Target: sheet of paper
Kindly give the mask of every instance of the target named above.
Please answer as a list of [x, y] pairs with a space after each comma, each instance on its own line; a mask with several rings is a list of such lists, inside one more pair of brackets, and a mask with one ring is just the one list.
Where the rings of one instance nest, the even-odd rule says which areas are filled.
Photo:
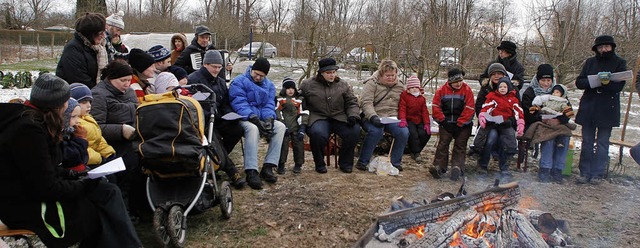
[[[627, 70], [627, 71], [612, 73], [610, 79], [612, 81], [619, 81], [632, 80], [633, 78], [633, 71], [631, 70]], [[597, 75], [588, 75], [587, 77], [591, 88], [596, 88], [602, 86], [602, 85]]]
[[541, 117], [543, 120], [546, 119], [552, 119], [560, 115], [558, 114], [559, 115], [547, 114], [545, 115], [541, 115]]
[[238, 114], [234, 112], [230, 112], [222, 116], [221, 118], [225, 120], [235, 120], [239, 119], [244, 118], [247, 116], [243, 116]]
[[210, 93], [206, 92], [196, 92], [196, 93], [192, 95], [192, 99], [193, 98], [198, 101], [203, 101], [207, 99], [210, 95]]
[[387, 124], [398, 123], [401, 121], [395, 117], [382, 117], [381, 119], [381, 123], [383, 124]]
[[508, 71], [507, 72], [507, 77], [508, 75], [509, 79], [513, 79], [512, 78], [514, 74]]
[[124, 163], [121, 157], [120, 157], [98, 167], [88, 172], [87, 177], [91, 179], [93, 179], [112, 174], [117, 172], [124, 171], [126, 168]]
[[489, 122], [493, 122], [497, 124], [501, 124], [500, 123], [504, 122], [504, 120], [502, 116], [497, 116], [485, 115], [486, 121]]

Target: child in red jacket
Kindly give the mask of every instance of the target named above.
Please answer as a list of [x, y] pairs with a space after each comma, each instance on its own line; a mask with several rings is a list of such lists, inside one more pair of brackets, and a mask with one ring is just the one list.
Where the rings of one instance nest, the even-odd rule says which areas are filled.
[[409, 131], [409, 149], [411, 153], [411, 157], [417, 162], [423, 162], [419, 154], [428, 142], [431, 136], [430, 119], [430, 114], [426, 103], [426, 99], [423, 95], [424, 91], [421, 86], [419, 80], [416, 76], [412, 76], [407, 79], [407, 89], [401, 93], [400, 97], [398, 113], [398, 117], [400, 120], [399, 127], [408, 127]]
[[[499, 164], [502, 177], [509, 177], [507, 160], [517, 153], [517, 144], [516, 135], [519, 137], [523, 135], [524, 129], [524, 124], [523, 111], [516, 96], [516, 93], [508, 77], [504, 77], [499, 80], [497, 89], [488, 94], [479, 116], [479, 123], [481, 128], [478, 132], [478, 136], [474, 142], [474, 146], [480, 147], [484, 146], [479, 164], [482, 170], [487, 171], [487, 167], [491, 151], [488, 148], [492, 147], [499, 139], [502, 147], [500, 147]], [[517, 124], [517, 130], [512, 129], [514, 120]], [[483, 135], [486, 139], [481, 138]]]

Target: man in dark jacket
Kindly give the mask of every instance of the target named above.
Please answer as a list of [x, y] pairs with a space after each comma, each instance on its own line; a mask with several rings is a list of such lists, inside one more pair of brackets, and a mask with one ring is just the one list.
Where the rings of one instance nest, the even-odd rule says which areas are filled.
[[[518, 92], [522, 88], [524, 80], [524, 74], [525, 70], [521, 63], [517, 59], [517, 51], [516, 53], [517, 45], [510, 41], [502, 41], [500, 45], [496, 48], [499, 52], [497, 60], [491, 62], [490, 65], [494, 63], [499, 63], [504, 66], [506, 71], [512, 74], [511, 78], [512, 84], [518, 88]], [[480, 82], [483, 83], [483, 81], [488, 81], [491, 74], [487, 71], [489, 70], [488, 66], [484, 73], [480, 77]]]
[[78, 82], [86, 85], [92, 89], [97, 83], [99, 73], [97, 57], [98, 51], [97, 45], [105, 38], [105, 29], [106, 21], [104, 16], [98, 13], [89, 13], [79, 18], [76, 23], [74, 37], [64, 48], [56, 69], [56, 75], [61, 78], [70, 83]]
[[[207, 50], [216, 50], [215, 46], [209, 43], [211, 39], [211, 33], [207, 26], [198, 26], [195, 31], [195, 36], [191, 42], [191, 44], [184, 49], [178, 58], [173, 65], [179, 66], [185, 69], [189, 74], [199, 69], [203, 64], [204, 56]], [[232, 70], [231, 64], [227, 63], [223, 63], [223, 65], [227, 64], [225, 70], [221, 70], [218, 76], [225, 80], [226, 77], [226, 70]], [[193, 60], [193, 58], [202, 58], [202, 61], [198, 62]]]
[[[608, 160], [609, 143], [612, 127], [620, 126], [620, 92], [624, 87], [626, 81], [611, 81], [611, 73], [626, 71], [626, 61], [615, 53], [616, 44], [612, 36], [603, 35], [596, 38], [592, 47], [595, 56], [587, 59], [576, 81], [577, 88], [584, 90], [579, 106], [579, 110], [576, 116], [576, 123], [582, 125], [582, 147], [580, 157], [579, 166], [581, 177], [575, 182], [581, 184], [588, 183], [599, 184], [605, 175], [606, 164]], [[594, 144], [597, 145], [594, 153]], [[596, 75], [596, 78], [588, 79]]]
[[[204, 66], [192, 73], [188, 77], [188, 84], [204, 84], [215, 92], [216, 97], [215, 106], [216, 113], [214, 123], [214, 127], [216, 131], [215, 136], [220, 138], [224, 148], [224, 156], [226, 157], [228, 151], [232, 151], [235, 146], [240, 140], [244, 134], [243, 128], [239, 125], [238, 120], [227, 120], [220, 118], [233, 111], [230, 104], [228, 89], [225, 80], [217, 75], [222, 69], [222, 58], [220, 54], [217, 50], [209, 50], [205, 55], [203, 61]], [[231, 159], [227, 158], [223, 169], [230, 177], [233, 185], [237, 188], [242, 188], [245, 182], [239, 174]], [[208, 123], [211, 114], [209, 106], [203, 106], [206, 123]]]

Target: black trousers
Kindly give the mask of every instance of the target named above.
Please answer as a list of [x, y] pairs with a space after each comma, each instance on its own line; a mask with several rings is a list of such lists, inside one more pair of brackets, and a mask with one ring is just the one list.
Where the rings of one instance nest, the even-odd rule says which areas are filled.
[[431, 135], [427, 134], [427, 133], [423, 128], [424, 124], [416, 124], [408, 120], [409, 137], [408, 142], [409, 147], [409, 151], [413, 154], [421, 152], [426, 145], [430, 139]]

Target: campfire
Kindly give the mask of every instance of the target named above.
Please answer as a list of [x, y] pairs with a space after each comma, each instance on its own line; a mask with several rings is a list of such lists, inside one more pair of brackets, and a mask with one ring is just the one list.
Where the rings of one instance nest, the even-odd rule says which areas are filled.
[[494, 186], [480, 192], [467, 195], [464, 189], [464, 181], [456, 197], [450, 193], [442, 194], [430, 202], [416, 203], [411, 203], [401, 197], [394, 201], [391, 207], [391, 212], [380, 215], [378, 219], [358, 242], [355, 247], [488, 247], [563, 247], [568, 245], [568, 236], [560, 230], [559, 225], [565, 223], [554, 218], [550, 213], [525, 208], [521, 208], [517, 206], [521, 196], [519, 187], [517, 183], [512, 183], [500, 185], [497, 180]]

